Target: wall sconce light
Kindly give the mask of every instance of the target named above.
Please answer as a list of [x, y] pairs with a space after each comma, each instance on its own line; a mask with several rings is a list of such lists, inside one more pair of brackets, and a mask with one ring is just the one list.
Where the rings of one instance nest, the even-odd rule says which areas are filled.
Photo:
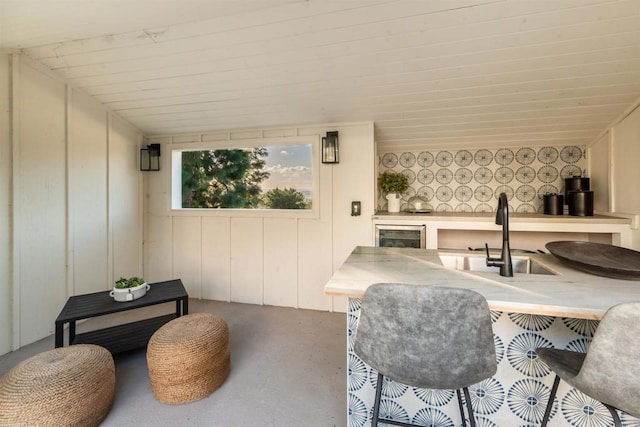
[[158, 142], [157, 144], [150, 144], [143, 148], [140, 149], [140, 171], [160, 171], [160, 160], [161, 146]]
[[322, 163], [329, 163], [327, 164], [339, 163], [339, 150], [338, 131], [331, 132], [327, 132], [326, 136], [322, 138]]

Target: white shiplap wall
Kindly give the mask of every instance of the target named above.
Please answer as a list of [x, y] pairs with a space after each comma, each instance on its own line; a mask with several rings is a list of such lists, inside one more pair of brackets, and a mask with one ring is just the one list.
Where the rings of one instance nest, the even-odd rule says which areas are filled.
[[70, 266], [74, 280], [73, 290], [77, 295], [105, 289], [109, 277], [107, 262], [108, 258], [108, 200], [107, 196], [108, 182], [107, 132], [108, 126], [105, 109], [85, 94], [74, 90], [72, 94], [70, 118], [73, 124], [68, 143], [70, 153], [68, 191], [70, 197], [69, 216], [71, 226], [70, 233], [72, 241], [73, 254]]
[[[11, 162], [12, 154], [10, 116], [10, 100], [8, 96], [0, 95], [0, 354], [4, 354], [11, 350], [12, 344], [12, 329], [13, 329], [11, 288], [9, 284], [12, 283], [11, 244], [11, 203], [11, 189], [12, 185], [11, 174]], [[0, 94], [9, 94], [11, 90], [11, 67], [9, 55], [0, 55]]]
[[594, 208], [618, 216], [629, 217], [632, 222], [632, 242], [629, 247], [636, 250], [640, 250], [640, 197], [638, 193], [636, 184], [640, 178], [637, 163], [640, 153], [640, 99], [629, 108], [604, 132], [589, 145], [589, 166], [595, 191], [599, 192], [600, 196], [596, 198]]
[[18, 331], [18, 337], [14, 336], [14, 343], [21, 345], [35, 341], [53, 333], [53, 321], [64, 304], [67, 294], [66, 255], [66, 179], [65, 175], [66, 157], [66, 88], [62, 82], [31, 67], [22, 60], [13, 66], [18, 70], [13, 76], [19, 99], [14, 117], [15, 133], [13, 163], [14, 192], [13, 196], [14, 232], [14, 281], [13, 285], [14, 333]]
[[611, 164], [611, 180], [615, 185], [611, 194], [612, 210], [625, 213], [640, 213], [640, 198], [638, 194], [636, 185], [640, 182], [640, 170], [637, 163], [640, 158], [640, 106], [632, 112], [623, 120], [611, 129], [612, 137]]
[[[7, 113], [0, 116], [0, 123], [11, 118], [10, 134], [0, 140], [1, 152], [8, 155], [0, 161], [0, 173], [4, 178], [0, 193], [4, 201], [0, 224], [3, 231], [2, 245], [0, 262], [3, 267], [0, 284], [0, 299], [5, 305], [1, 315], [10, 317], [0, 329], [0, 354], [43, 338], [53, 333], [55, 319], [69, 296], [110, 289], [114, 276], [141, 274], [141, 179], [137, 164], [137, 154], [141, 138], [140, 132], [80, 91], [25, 56], [1, 56], [0, 76], [7, 91], [0, 92]], [[10, 75], [9, 85], [5, 79], [7, 71]]]
[[[180, 277], [191, 297], [324, 310], [347, 311], [345, 298], [334, 298], [324, 295], [324, 285], [356, 245], [369, 245], [372, 239], [370, 220], [375, 208], [374, 139], [372, 123], [338, 124], [200, 134], [150, 136], [147, 141], [162, 143], [163, 163], [161, 172], [145, 174], [145, 229], [144, 246], [145, 278], [154, 281]], [[302, 217], [247, 214], [240, 212], [195, 212], [181, 213], [170, 210], [170, 189], [169, 159], [172, 144], [216, 140], [223, 145], [225, 141], [251, 138], [258, 145], [260, 139], [297, 136], [318, 138], [335, 129], [340, 133], [340, 163], [335, 165], [314, 164], [319, 170], [318, 216]], [[351, 203], [354, 199], [362, 202], [362, 216], [350, 216]]]

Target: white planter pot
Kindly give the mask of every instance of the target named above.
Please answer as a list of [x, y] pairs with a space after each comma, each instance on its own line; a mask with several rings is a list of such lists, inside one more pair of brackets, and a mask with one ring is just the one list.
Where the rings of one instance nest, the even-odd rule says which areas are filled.
[[390, 193], [385, 197], [388, 201], [388, 212], [393, 213], [401, 212], [400, 211], [400, 204], [401, 198], [399, 194], [397, 193]]
[[150, 288], [150, 286], [146, 282], [136, 287], [128, 288], [114, 288], [109, 294], [115, 301], [119, 302], [123, 302], [132, 301], [141, 297], [145, 295]]

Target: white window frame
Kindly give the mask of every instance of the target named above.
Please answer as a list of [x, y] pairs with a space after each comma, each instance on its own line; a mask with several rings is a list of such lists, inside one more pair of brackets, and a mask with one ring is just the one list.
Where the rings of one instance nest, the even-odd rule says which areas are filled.
[[[301, 136], [293, 137], [268, 138], [188, 143], [168, 144], [170, 169], [169, 180], [170, 195], [168, 199], [170, 216], [212, 216], [297, 218], [304, 218], [315, 219], [319, 218], [320, 192], [319, 174], [320, 162], [320, 140], [318, 136]], [[235, 208], [182, 208], [181, 155], [182, 151], [195, 151], [229, 149], [243, 149], [257, 147], [282, 146], [289, 145], [311, 145], [312, 155], [312, 209], [257, 209]]]

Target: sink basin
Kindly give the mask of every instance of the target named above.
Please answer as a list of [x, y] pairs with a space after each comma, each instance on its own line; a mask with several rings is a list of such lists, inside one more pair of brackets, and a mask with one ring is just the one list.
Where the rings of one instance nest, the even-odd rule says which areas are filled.
[[[487, 266], [485, 257], [456, 254], [439, 254], [440, 260], [445, 268], [465, 271], [488, 272], [494, 272], [499, 273], [499, 267], [491, 267]], [[512, 257], [513, 273], [554, 275], [557, 274], [537, 261], [529, 257]]]

